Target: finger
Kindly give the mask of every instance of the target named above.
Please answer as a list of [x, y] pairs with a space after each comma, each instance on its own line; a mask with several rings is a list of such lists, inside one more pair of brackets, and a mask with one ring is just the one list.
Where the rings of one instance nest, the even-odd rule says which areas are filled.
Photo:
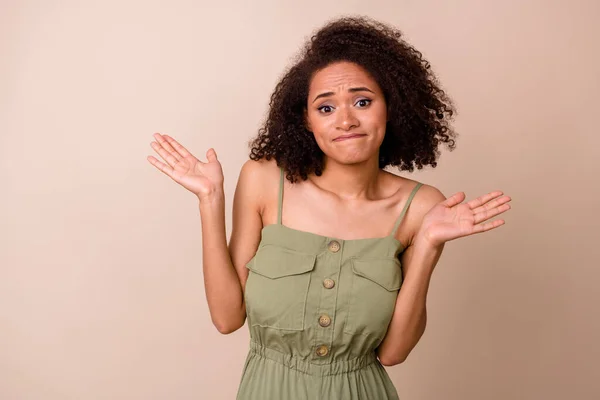
[[173, 147], [178, 153], [184, 157], [187, 157], [191, 155], [185, 148], [174, 139], [168, 135], [163, 135], [164, 137]]
[[215, 152], [214, 148], [211, 148], [207, 151], [206, 156], [208, 161], [211, 162], [216, 162], [218, 161], [216, 151]]
[[151, 142], [151, 146], [168, 164], [172, 167], [176, 164], [177, 164], [178, 160], [170, 153], [164, 149], [161, 145], [156, 142]]
[[505, 224], [505, 220], [496, 220], [487, 223], [476, 225], [473, 226], [473, 233], [480, 233], [485, 232], [503, 225]]
[[493, 209], [501, 206], [511, 201], [512, 199], [508, 196], [504, 196], [497, 198], [483, 205], [472, 210], [475, 213], [479, 213], [484, 211]]
[[153, 156], [149, 156], [148, 155], [147, 160], [158, 169], [170, 177], [173, 178], [172, 173], [173, 175], [173, 168], [163, 163], [154, 157]]
[[504, 193], [500, 191], [494, 191], [479, 197], [466, 203], [472, 209], [479, 207], [484, 204], [497, 197], [501, 196]]
[[161, 134], [157, 133], [156, 133], [153, 135], [157, 142], [164, 148], [178, 161], [182, 158], [184, 157], [178, 153]]
[[462, 202], [466, 197], [465, 193], [463, 192], [458, 192], [448, 198], [442, 202], [442, 204], [448, 207], [453, 207], [458, 204]]
[[485, 210], [475, 214], [474, 217], [474, 224], [478, 224], [491, 218], [495, 217], [500, 214], [504, 212], [509, 210], [511, 207], [508, 203], [490, 210]]

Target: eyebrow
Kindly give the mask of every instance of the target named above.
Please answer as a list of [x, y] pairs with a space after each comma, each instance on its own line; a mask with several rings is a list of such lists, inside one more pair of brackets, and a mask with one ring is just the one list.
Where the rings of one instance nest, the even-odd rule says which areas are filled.
[[[356, 87], [348, 89], [348, 92], [354, 93], [353, 92], [367, 91], [373, 93], [375, 93], [374, 92], [366, 87]], [[325, 92], [316, 96], [314, 100], [313, 99], [313, 103], [318, 99], [324, 97], [326, 97], [334, 95], [334, 92]]]

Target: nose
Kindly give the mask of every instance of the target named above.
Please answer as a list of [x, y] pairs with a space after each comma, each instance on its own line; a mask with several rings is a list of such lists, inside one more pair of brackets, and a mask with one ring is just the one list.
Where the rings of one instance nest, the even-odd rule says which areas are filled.
[[343, 130], [349, 130], [357, 127], [360, 125], [359, 121], [356, 117], [351, 107], [340, 107], [337, 117], [337, 128]]

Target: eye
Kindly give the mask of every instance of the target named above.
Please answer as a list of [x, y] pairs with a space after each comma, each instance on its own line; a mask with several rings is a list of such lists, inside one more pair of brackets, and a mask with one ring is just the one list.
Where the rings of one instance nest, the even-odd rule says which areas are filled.
[[318, 107], [318, 110], [322, 113], [328, 113], [332, 111], [333, 107], [328, 105], [324, 105], [320, 107]]
[[357, 105], [362, 108], [367, 106], [373, 101], [369, 99], [362, 99], [356, 102]]

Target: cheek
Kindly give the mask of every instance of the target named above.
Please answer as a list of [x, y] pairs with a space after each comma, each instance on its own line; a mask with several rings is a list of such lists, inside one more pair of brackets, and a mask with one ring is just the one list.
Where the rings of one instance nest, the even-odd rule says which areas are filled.
[[320, 115], [315, 115], [314, 113], [309, 116], [308, 120], [312, 131], [316, 135], [321, 135], [326, 133], [335, 119], [324, 117]]
[[371, 110], [372, 112], [365, 116], [367, 117], [369, 123], [374, 127], [381, 128], [385, 128], [387, 121], [387, 111], [385, 105], [381, 104]]
[[331, 120], [334, 120], [331, 118], [311, 118], [309, 121], [311, 129], [310, 130], [314, 136], [315, 140], [321, 149], [323, 149], [330, 145], [330, 137], [332, 129], [335, 129], [330, 125], [332, 124]]
[[380, 143], [384, 141], [383, 140], [385, 135], [387, 124], [387, 115], [384, 109], [383, 111], [373, 115], [372, 116], [369, 121], [369, 126], [371, 131], [374, 136], [374, 140]]

